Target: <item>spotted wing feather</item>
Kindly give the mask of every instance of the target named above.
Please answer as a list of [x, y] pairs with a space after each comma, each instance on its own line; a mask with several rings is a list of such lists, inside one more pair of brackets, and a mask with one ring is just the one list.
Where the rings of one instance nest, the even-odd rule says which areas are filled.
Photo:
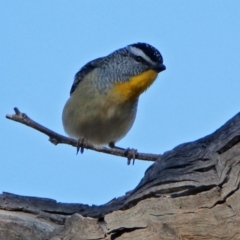
[[84, 65], [76, 74], [70, 92], [70, 96], [73, 93], [79, 84], [88, 73], [92, 71], [92, 70], [101, 66], [103, 62], [103, 58], [98, 58], [96, 59], [91, 61]]

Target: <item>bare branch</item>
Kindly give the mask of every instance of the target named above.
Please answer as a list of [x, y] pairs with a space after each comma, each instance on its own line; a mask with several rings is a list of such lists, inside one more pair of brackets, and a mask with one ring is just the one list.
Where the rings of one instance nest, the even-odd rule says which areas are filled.
[[[23, 124], [35, 129], [43, 133], [49, 137], [49, 141], [55, 145], [60, 144], [67, 144], [76, 147], [78, 146], [78, 141], [74, 139], [66, 137], [55, 132], [51, 130], [36, 122], [30, 118], [24, 113], [21, 113], [18, 108], [14, 107], [15, 114], [8, 114], [7, 113], [6, 118]], [[90, 149], [95, 151], [104, 153], [123, 157], [127, 157], [127, 151], [124, 149], [101, 147], [96, 147], [91, 144], [83, 142], [83, 147], [86, 149]], [[159, 154], [140, 153], [136, 153], [135, 159], [149, 161], [155, 161], [161, 157], [161, 155]], [[130, 161], [128, 161], [129, 165]]]

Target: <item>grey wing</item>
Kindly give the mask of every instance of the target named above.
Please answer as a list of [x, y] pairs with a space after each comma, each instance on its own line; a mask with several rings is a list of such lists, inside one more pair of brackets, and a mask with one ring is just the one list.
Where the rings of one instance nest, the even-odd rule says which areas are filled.
[[70, 92], [70, 96], [73, 93], [78, 85], [83, 79], [86, 75], [94, 69], [102, 65], [103, 61], [104, 58], [98, 58], [96, 59], [91, 61], [84, 65], [76, 74]]

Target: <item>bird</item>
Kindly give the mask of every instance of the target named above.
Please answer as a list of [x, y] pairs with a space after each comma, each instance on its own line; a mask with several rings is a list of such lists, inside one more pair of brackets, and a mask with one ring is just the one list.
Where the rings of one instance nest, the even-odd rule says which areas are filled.
[[167, 69], [163, 63], [163, 58], [160, 52], [150, 44], [141, 42], [137, 42], [126, 46], [115, 51], [106, 56], [97, 58], [87, 63], [76, 73], [70, 92], [70, 97], [67, 101], [63, 109], [62, 116], [63, 128], [68, 135], [76, 139], [81, 143], [85, 141], [95, 146], [103, 146], [107, 145], [112, 148], [116, 147], [115, 143], [122, 139], [130, 130], [135, 120], [137, 111], [139, 96], [150, 87], [157, 77], [159, 73]]

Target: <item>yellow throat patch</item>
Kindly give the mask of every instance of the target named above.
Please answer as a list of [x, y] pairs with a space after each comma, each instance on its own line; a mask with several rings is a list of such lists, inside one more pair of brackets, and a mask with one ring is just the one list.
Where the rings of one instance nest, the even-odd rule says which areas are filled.
[[152, 70], [148, 70], [139, 75], [137, 75], [129, 79], [129, 81], [122, 83], [117, 83], [114, 88], [113, 93], [116, 94], [120, 95], [122, 101], [133, 101], [137, 99], [141, 93], [142, 93], [153, 83], [156, 78], [158, 74], [156, 71]]

